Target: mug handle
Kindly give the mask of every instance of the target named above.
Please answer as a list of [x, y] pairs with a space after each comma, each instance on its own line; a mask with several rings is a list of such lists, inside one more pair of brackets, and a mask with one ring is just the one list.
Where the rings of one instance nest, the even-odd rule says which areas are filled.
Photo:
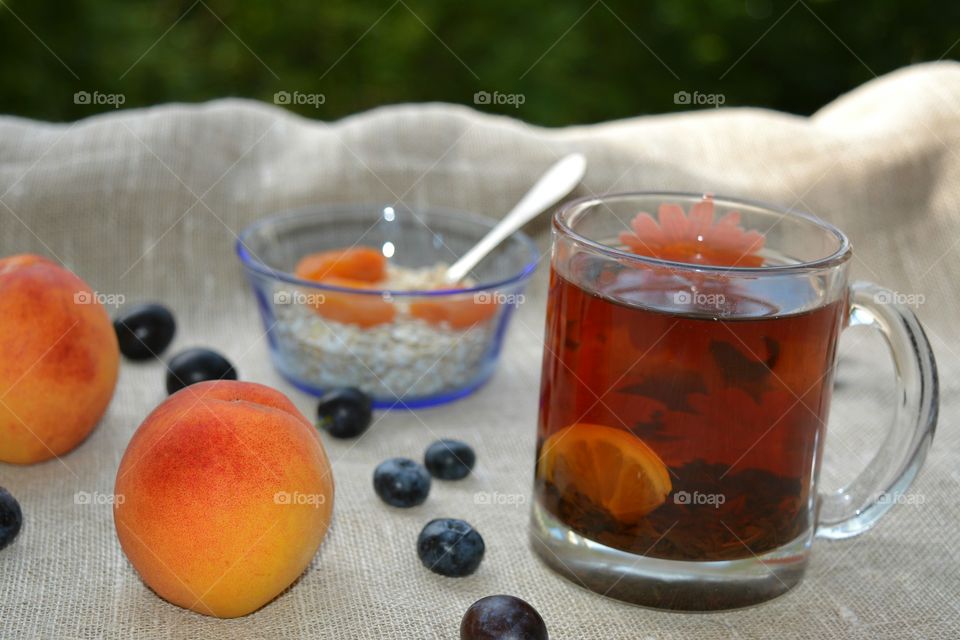
[[933, 438], [939, 407], [939, 386], [935, 359], [928, 340], [914, 313], [907, 307], [896, 302], [896, 294], [890, 290], [868, 282], [855, 282], [850, 287], [850, 306], [848, 326], [869, 326], [882, 333], [891, 351], [896, 375], [896, 405], [892, 424], [879, 450], [864, 470], [848, 485], [834, 492], [820, 495], [816, 537], [829, 539], [845, 539], [860, 534], [877, 522], [909, 487], [921, 467]]

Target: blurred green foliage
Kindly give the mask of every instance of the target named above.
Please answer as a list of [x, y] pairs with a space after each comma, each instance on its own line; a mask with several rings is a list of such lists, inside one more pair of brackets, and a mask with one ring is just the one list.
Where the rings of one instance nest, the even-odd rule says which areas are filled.
[[[722, 94], [726, 106], [752, 105], [808, 114], [837, 96], [873, 77], [910, 63], [960, 56], [960, 3], [827, 0], [569, 0], [452, 2], [440, 0], [321, 2], [269, 0], [0, 0], [1, 112], [52, 120], [70, 120], [112, 109], [108, 95], [121, 94], [124, 108], [174, 101], [196, 102], [224, 96], [245, 96], [273, 102], [276, 92], [291, 94], [290, 108], [309, 117], [331, 119], [386, 103], [413, 101], [444, 101], [473, 104], [476, 91], [522, 95], [523, 104], [484, 104], [480, 108], [547, 125], [581, 123], [692, 108], [674, 101], [676, 91]], [[90, 104], [75, 101], [78, 90], [91, 94]]]

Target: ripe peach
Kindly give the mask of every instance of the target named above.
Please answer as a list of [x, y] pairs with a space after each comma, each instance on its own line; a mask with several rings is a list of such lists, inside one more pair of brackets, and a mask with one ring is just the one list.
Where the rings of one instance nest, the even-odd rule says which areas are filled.
[[37, 462], [67, 453], [85, 439], [103, 415], [114, 391], [118, 374], [119, 358], [117, 338], [107, 313], [88, 285], [71, 272], [41, 256], [22, 254], [0, 259], [0, 461], [25, 464]]
[[208, 615], [227, 618], [246, 615], [265, 605], [296, 580], [314, 558], [332, 519], [334, 488], [330, 465], [316, 430], [283, 394], [264, 385], [223, 380], [193, 384], [170, 396], [148, 416], [133, 437], [121, 461], [115, 488], [114, 519], [122, 549], [145, 583], [168, 602]]

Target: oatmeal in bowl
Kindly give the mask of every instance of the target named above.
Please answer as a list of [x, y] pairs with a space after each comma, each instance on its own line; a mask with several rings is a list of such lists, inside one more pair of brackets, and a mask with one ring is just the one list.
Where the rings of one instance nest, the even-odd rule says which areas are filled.
[[452, 284], [446, 283], [445, 269], [493, 227], [495, 220], [462, 213], [431, 209], [415, 211], [398, 206], [345, 205], [292, 213], [264, 220], [243, 231], [236, 245], [267, 332], [271, 357], [279, 372], [299, 388], [317, 395], [330, 388], [351, 384], [370, 394], [379, 408], [437, 405], [468, 394], [483, 384], [494, 371], [505, 329], [539, 257], [533, 243], [522, 232], [514, 235], [483, 260], [465, 280]]

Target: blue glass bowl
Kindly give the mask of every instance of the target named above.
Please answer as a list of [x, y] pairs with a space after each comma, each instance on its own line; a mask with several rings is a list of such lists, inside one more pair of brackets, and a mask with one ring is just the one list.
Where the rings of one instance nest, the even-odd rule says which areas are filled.
[[[378, 408], [435, 406], [467, 395], [481, 386], [493, 374], [508, 323], [538, 262], [539, 254], [531, 239], [523, 233], [514, 234], [479, 264], [471, 274], [472, 285], [456, 289], [403, 290], [347, 289], [298, 278], [292, 274], [299, 259], [310, 253], [359, 245], [379, 248], [393, 266], [419, 268], [453, 263], [492, 228], [497, 221], [477, 215], [433, 208], [410, 209], [400, 205], [349, 205], [320, 206], [267, 218], [245, 228], [235, 246], [250, 284], [267, 333], [271, 358], [278, 371], [295, 386], [316, 396], [334, 387], [357, 386], [371, 395]], [[421, 302], [493, 305], [486, 318], [467, 328], [456, 328], [438, 321], [427, 322], [410, 314], [411, 306]], [[323, 310], [323, 304], [362, 304], [375, 298], [395, 306], [395, 319], [390, 322], [367, 327], [331, 319]]]

